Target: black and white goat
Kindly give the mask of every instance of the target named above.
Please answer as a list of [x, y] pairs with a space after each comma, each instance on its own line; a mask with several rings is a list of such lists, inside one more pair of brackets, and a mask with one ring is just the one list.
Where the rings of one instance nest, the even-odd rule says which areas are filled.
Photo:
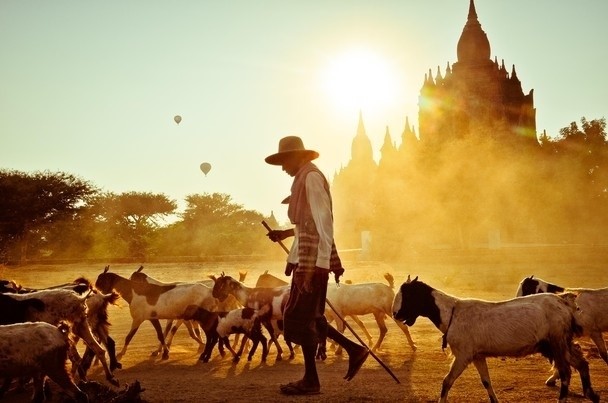
[[33, 378], [34, 391], [32, 401], [41, 402], [45, 400], [44, 385], [44, 380], [47, 376], [61, 387], [74, 399], [78, 402], [88, 402], [88, 396], [77, 387], [66, 367], [68, 353], [71, 348], [69, 337], [69, 327], [66, 323], [62, 322], [55, 326], [45, 322], [31, 322], [0, 326], [0, 374], [7, 379], [15, 377], [29, 377]]
[[[185, 321], [181, 319], [168, 319], [163, 333], [166, 347], [170, 350], [173, 338], [182, 323], [184, 323], [191, 338], [199, 344], [199, 351], [203, 349], [205, 345], [200, 336], [200, 332], [196, 326], [189, 321]], [[140, 266], [136, 271], [131, 274], [130, 279], [133, 282], [141, 282], [163, 286], [168, 286], [188, 283], [192, 284], [195, 282], [186, 282], [182, 281], [176, 282], [163, 282], [152, 277], [147, 274], [142, 272], [144, 266]], [[213, 287], [213, 281], [209, 279], [198, 282], [210, 288]], [[161, 343], [158, 348], [152, 353], [152, 356], [158, 356], [162, 351], [163, 347]]]
[[259, 343], [262, 343], [262, 362], [265, 362], [268, 354], [267, 338], [263, 335], [261, 326], [263, 321], [267, 320], [270, 313], [270, 307], [266, 305], [259, 310], [251, 308], [242, 308], [233, 310], [226, 312], [212, 312], [200, 307], [192, 306], [187, 309], [184, 315], [184, 319], [197, 321], [205, 333], [207, 340], [205, 348], [199, 359], [204, 362], [208, 362], [215, 344], [219, 342], [220, 350], [222, 345], [228, 348], [231, 352], [233, 356], [233, 362], [239, 361], [244, 348], [244, 342], [236, 353], [230, 345], [228, 337], [232, 334], [243, 334], [254, 343], [249, 352], [248, 361], [251, 361], [252, 357], [256, 350]]
[[131, 328], [125, 339], [125, 344], [117, 357], [121, 357], [126, 353], [128, 345], [140, 326], [145, 320], [149, 320], [155, 329], [163, 350], [162, 359], [168, 359], [169, 351], [166, 345], [160, 322], [161, 319], [180, 319], [188, 306], [192, 305], [204, 307], [213, 310], [217, 304], [216, 300], [212, 295], [211, 288], [199, 283], [189, 284], [179, 284], [163, 286], [139, 281], [132, 281], [115, 273], [109, 272], [109, 266], [105, 266], [103, 273], [99, 274], [94, 286], [105, 294], [113, 290], [119, 293], [123, 299], [129, 303], [129, 309], [132, 319]]
[[[248, 287], [229, 276], [222, 273], [219, 277], [215, 278], [215, 283], [213, 289], [213, 296], [221, 302], [232, 295], [244, 306], [255, 309], [269, 308], [269, 313], [262, 322], [263, 326], [269, 331], [270, 338], [277, 348], [277, 360], [282, 360], [282, 356], [283, 350], [277, 340], [273, 321], [278, 321], [283, 319], [283, 308], [289, 295], [290, 289], [288, 285], [274, 288], [258, 287]], [[290, 358], [293, 358], [295, 354], [292, 345], [288, 342], [288, 347], [290, 351]]]
[[516, 294], [517, 297], [525, 296], [540, 293], [561, 293], [567, 290], [563, 287], [550, 283], [538, 278], [534, 278], [534, 274], [532, 276], [524, 278], [519, 284]]
[[443, 334], [443, 347], [449, 345], [454, 359], [442, 385], [440, 402], [446, 402], [449, 391], [455, 381], [470, 363], [474, 364], [492, 403], [498, 401], [492, 386], [486, 361], [486, 357], [518, 357], [540, 353], [554, 363], [560, 374], [561, 383], [559, 402], [566, 402], [571, 375], [571, 364], [579, 371], [585, 396], [595, 402], [599, 401], [599, 396], [592, 390], [588, 365], [581, 352], [571, 341], [580, 329], [576, 321], [576, 307], [573, 295], [540, 294], [498, 302], [491, 302], [475, 299], [460, 299], [433, 288], [416, 278], [412, 281], [409, 277], [395, 296], [393, 307], [393, 317], [411, 327], [419, 316], [427, 317]]
[[[188, 330], [190, 337], [199, 344], [199, 351], [203, 350], [205, 346], [200, 336], [200, 333], [196, 322], [185, 321], [180, 319], [176, 320], [169, 319], [167, 322], [164, 333], [166, 347], [170, 350], [173, 338], [183, 322]], [[182, 281], [167, 283], [154, 278], [143, 272], [144, 267], [140, 265], [139, 269], [131, 274], [130, 279], [133, 282], [143, 282], [162, 286], [173, 285], [182, 285], [199, 283], [211, 288], [213, 287], [216, 278], [212, 276], [208, 279], [196, 281]], [[231, 294], [227, 299], [221, 302], [217, 301], [214, 311], [228, 311], [243, 307]], [[247, 273], [241, 271], [239, 274], [239, 282], [243, 283]], [[162, 350], [162, 344], [151, 354], [156, 357]], [[238, 334], [234, 344], [236, 345], [238, 341]]]
[[[522, 280], [519, 285], [517, 292], [517, 296], [523, 296], [542, 293], [555, 293], [566, 292], [573, 293], [576, 297], [575, 302], [579, 309], [577, 313], [577, 318], [583, 329], [582, 336], [589, 336], [596, 346], [602, 359], [608, 364], [608, 350], [602, 333], [608, 331], [608, 315], [605, 310], [608, 305], [608, 288], [591, 289], [589, 288], [567, 288], [530, 276]], [[553, 385], [559, 377], [558, 371], [554, 371], [553, 375], [545, 381], [547, 385]]]

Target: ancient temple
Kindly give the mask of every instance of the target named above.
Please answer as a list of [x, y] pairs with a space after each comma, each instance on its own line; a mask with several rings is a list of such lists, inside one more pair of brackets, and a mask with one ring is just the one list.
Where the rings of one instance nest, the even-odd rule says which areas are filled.
[[[431, 70], [426, 74], [419, 98], [419, 132], [421, 141], [437, 145], [450, 140], [480, 135], [480, 128], [495, 127], [494, 135], [505, 135], [510, 140], [526, 140], [536, 144], [536, 111], [534, 107], [533, 90], [524, 93], [514, 65], [509, 73], [503, 61], [499, 64], [497, 58], [492, 61], [490, 43], [478, 19], [474, 0], [470, 0], [469, 10], [467, 20], [457, 44], [457, 61], [450, 66], [449, 61], [443, 75], [438, 66], [436, 75], [433, 77]], [[487, 135], [487, 131], [483, 131], [483, 135]]]
[[[470, 0], [467, 20], [457, 44], [457, 61], [448, 65], [443, 73], [439, 67], [434, 77], [430, 69], [425, 76], [419, 97], [418, 135], [408, 119], [397, 145], [386, 128], [378, 164], [373, 160], [373, 148], [364, 126], [363, 117], [360, 112], [356, 134], [352, 142], [351, 159], [333, 178], [332, 191], [334, 195], [337, 235], [342, 247], [357, 248], [361, 234], [372, 234], [374, 242], [400, 249], [409, 244], [449, 244], [463, 247], [486, 242], [489, 246], [488, 234], [506, 234], [510, 240], [521, 237], [522, 232], [515, 222], [514, 215], [502, 210], [501, 203], [495, 203], [505, 196], [489, 189], [488, 183], [478, 182], [478, 178], [493, 178], [502, 169], [500, 163], [511, 164], [503, 147], [540, 149], [536, 133], [536, 115], [532, 89], [525, 95], [514, 66], [508, 71], [503, 61], [492, 60], [490, 43], [479, 22], [474, 2]], [[497, 158], [488, 158], [498, 148]], [[477, 191], [484, 188], [483, 197]]]

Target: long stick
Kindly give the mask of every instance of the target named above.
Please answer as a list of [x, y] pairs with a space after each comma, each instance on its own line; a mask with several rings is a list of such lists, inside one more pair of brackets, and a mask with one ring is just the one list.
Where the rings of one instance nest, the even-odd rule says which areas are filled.
[[[280, 239], [278, 242], [278, 243], [287, 254], [289, 254], [289, 250], [288, 249], [283, 243]], [[262, 220], [262, 224], [269, 232], [273, 230], [272, 229], [265, 221], [266, 220]]]
[[[400, 383], [399, 379], [396, 376], [390, 369], [367, 345], [359, 336], [354, 330], [335, 308], [331, 302], [326, 298], [326, 302], [335, 314], [356, 338], [369, 352], [372, 356], [392, 377], [397, 383]], [[279, 240], [278, 242], [285, 252], [289, 254], [289, 251], [285, 245]], [[262, 224], [268, 231], [272, 231], [269, 225], [262, 219]]]

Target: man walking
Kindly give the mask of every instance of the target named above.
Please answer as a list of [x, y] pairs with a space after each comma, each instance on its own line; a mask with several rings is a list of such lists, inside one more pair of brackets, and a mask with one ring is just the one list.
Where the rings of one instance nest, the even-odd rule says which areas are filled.
[[291, 292], [284, 311], [284, 340], [301, 345], [304, 358], [305, 370], [303, 379], [280, 386], [281, 393], [288, 395], [308, 395], [320, 393], [320, 383], [316, 367], [315, 358], [325, 359], [325, 343], [327, 336], [345, 349], [349, 355], [349, 367], [345, 379], [350, 381], [359, 370], [369, 354], [368, 349], [348, 339], [328, 323], [324, 315], [329, 273], [334, 272], [337, 277], [344, 271], [334, 243], [332, 201], [328, 182], [316, 165], [310, 162], [320, 155], [315, 151], [305, 149], [301, 137], [289, 136], [280, 139], [278, 152], [269, 156], [265, 160], [268, 164], [280, 166], [286, 173], [294, 178], [289, 199], [288, 216], [295, 228], [286, 230], [272, 230], [267, 234], [272, 241], [277, 242], [294, 235], [294, 241], [287, 259], [286, 275], [292, 275]]

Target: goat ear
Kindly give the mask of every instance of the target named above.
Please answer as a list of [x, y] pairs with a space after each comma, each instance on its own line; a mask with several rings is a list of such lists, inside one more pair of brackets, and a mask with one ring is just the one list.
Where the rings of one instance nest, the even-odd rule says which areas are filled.
[[212, 274], [207, 276], [214, 281], [215, 282], [216, 282], [216, 278], [215, 275]]

